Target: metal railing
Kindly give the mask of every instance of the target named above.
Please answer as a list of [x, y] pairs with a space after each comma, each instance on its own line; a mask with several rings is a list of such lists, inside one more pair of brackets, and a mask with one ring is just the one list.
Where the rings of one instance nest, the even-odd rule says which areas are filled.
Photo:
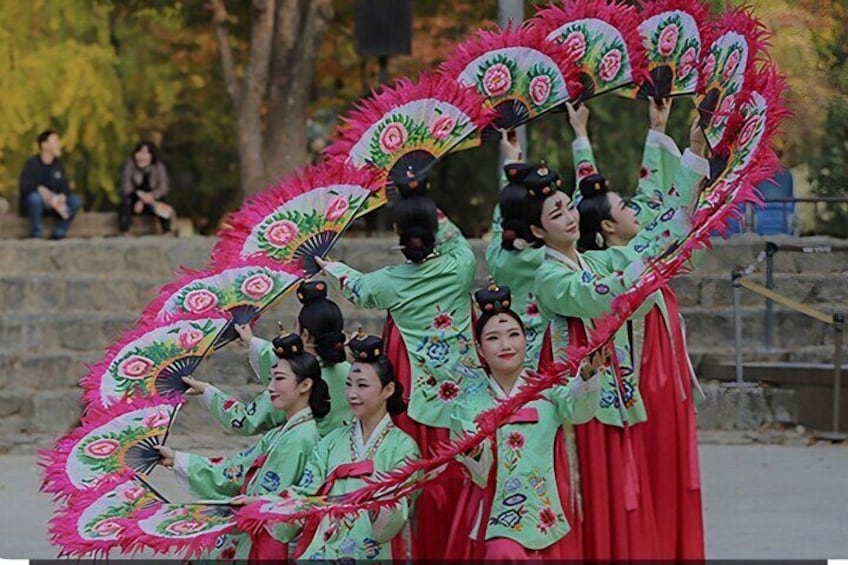
[[[848, 245], [825, 245], [815, 246], [779, 245], [772, 242], [767, 242], [764, 249], [758, 256], [757, 260], [747, 268], [734, 270], [732, 274], [736, 385], [741, 387], [754, 385], [744, 381], [744, 367], [742, 357], [742, 339], [741, 294], [743, 288], [755, 293], [765, 298], [764, 329], [764, 341], [767, 349], [772, 349], [774, 342], [774, 304], [776, 303], [801, 313], [832, 327], [834, 332], [832, 430], [830, 434], [823, 434], [818, 437], [843, 442], [848, 436], [840, 432], [842, 374], [842, 352], [845, 317], [843, 312], [828, 314], [778, 293], [773, 288], [774, 257], [779, 251], [809, 253], [848, 252]], [[766, 266], [766, 284], [763, 286], [747, 278], [764, 259]]]

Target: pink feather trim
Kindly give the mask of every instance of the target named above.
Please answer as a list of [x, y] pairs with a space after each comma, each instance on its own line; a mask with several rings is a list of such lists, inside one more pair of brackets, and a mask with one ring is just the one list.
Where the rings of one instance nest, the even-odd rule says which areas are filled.
[[358, 185], [374, 193], [382, 188], [381, 172], [371, 166], [359, 167], [334, 159], [301, 168], [292, 175], [266, 190], [252, 196], [242, 207], [227, 218], [225, 227], [218, 231], [219, 240], [212, 250], [212, 263], [221, 269], [246, 258], [242, 256], [242, 250], [254, 227], [262, 222], [267, 216], [272, 214], [282, 205], [293, 198], [319, 188], [339, 184]]

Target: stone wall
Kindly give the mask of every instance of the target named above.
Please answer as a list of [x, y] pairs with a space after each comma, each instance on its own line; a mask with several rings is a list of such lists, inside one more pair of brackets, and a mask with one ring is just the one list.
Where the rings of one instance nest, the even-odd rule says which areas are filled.
[[[94, 363], [102, 357], [104, 348], [135, 322], [139, 312], [181, 265], [196, 269], [207, 266], [213, 238], [140, 237], [136, 238], [75, 239], [58, 242], [0, 240], [0, 451], [44, 444], [73, 425], [80, 416], [78, 380], [86, 373], [85, 363]], [[765, 242], [753, 236], [739, 236], [729, 241], [718, 241], [693, 273], [674, 281], [686, 319], [690, 350], [696, 365], [704, 358], [731, 359], [733, 342], [731, 272], [734, 266], [750, 264]], [[848, 302], [848, 277], [846, 255], [786, 254], [776, 257], [776, 290], [825, 310], [845, 309]], [[745, 292], [743, 315], [746, 350], [749, 358], [828, 360], [833, 336], [820, 323], [777, 307], [777, 348], [769, 352], [762, 351], [762, 299]], [[207, 358], [196, 375], [248, 397], [258, 391], [257, 385], [250, 383], [244, 350], [235, 343]], [[399, 253], [391, 250], [393, 240], [350, 238], [338, 244], [333, 256], [365, 271], [399, 261]], [[258, 335], [272, 335], [278, 319], [291, 327], [298, 307], [293, 297], [266, 314], [256, 330]], [[379, 332], [385, 314], [357, 310], [339, 298], [351, 331], [360, 323], [370, 332]], [[182, 429], [213, 425], [196, 405], [189, 405], [178, 421]], [[478, 262], [478, 285], [485, 284], [484, 263]], [[474, 241], [479, 258], [486, 243]], [[821, 244], [828, 240], [805, 238], [804, 243]], [[752, 278], [762, 281], [761, 273]]]

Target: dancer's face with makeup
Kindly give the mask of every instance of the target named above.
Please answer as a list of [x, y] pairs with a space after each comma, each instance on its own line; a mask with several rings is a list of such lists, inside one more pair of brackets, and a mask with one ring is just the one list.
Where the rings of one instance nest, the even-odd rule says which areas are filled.
[[383, 385], [374, 367], [368, 363], [354, 362], [350, 368], [346, 382], [345, 396], [354, 416], [361, 421], [386, 410], [386, 400], [394, 393], [394, 382]]
[[556, 248], [566, 248], [575, 245], [580, 237], [579, 222], [580, 216], [570, 197], [558, 190], [555, 194], [545, 199], [541, 213], [540, 226], [532, 225], [531, 229], [536, 237], [544, 240], [545, 245]]
[[486, 323], [481, 331], [478, 349], [493, 375], [500, 376], [513, 376], [520, 371], [524, 362], [526, 350], [526, 336], [520, 324], [512, 316], [505, 314], [498, 314], [491, 317]]

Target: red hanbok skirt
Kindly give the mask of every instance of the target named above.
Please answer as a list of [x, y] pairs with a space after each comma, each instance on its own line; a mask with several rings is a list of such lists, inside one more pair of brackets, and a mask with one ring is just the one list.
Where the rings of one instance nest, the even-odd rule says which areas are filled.
[[[652, 559], [658, 556], [659, 532], [651, 494], [651, 484], [641, 429], [645, 424], [625, 427], [610, 426], [593, 419], [589, 422], [575, 426], [584, 519], [582, 530], [583, 546], [583, 558], [589, 560], [607, 560]], [[587, 343], [587, 336], [581, 320], [572, 318], [568, 320], [571, 344]], [[549, 331], [545, 336], [540, 363], [543, 368], [553, 359]]]
[[647, 465], [656, 516], [661, 533], [658, 558], [672, 560], [704, 560], [704, 536], [695, 414], [691, 371], [676, 297], [671, 289], [663, 286], [662, 291], [668, 311], [671, 334], [659, 308], [653, 307], [645, 318], [645, 335], [640, 377], [640, 389], [648, 416], [648, 421], [638, 426], [648, 456]]
[[[412, 533], [412, 555], [414, 559], [434, 560], [443, 559], [446, 551], [445, 542], [449, 537], [451, 525], [458, 508], [457, 503], [462, 490], [462, 478], [458, 473], [448, 472], [422, 490], [415, 503]], [[408, 402], [411, 389], [411, 370], [406, 345], [392, 318], [388, 316], [383, 333], [383, 340], [387, 357], [391, 361], [397, 380], [404, 386], [404, 399]], [[450, 440], [450, 433], [448, 429], [424, 425], [410, 418], [406, 412], [393, 417], [394, 423], [417, 442], [422, 457], [431, 457], [439, 446], [447, 444]]]

